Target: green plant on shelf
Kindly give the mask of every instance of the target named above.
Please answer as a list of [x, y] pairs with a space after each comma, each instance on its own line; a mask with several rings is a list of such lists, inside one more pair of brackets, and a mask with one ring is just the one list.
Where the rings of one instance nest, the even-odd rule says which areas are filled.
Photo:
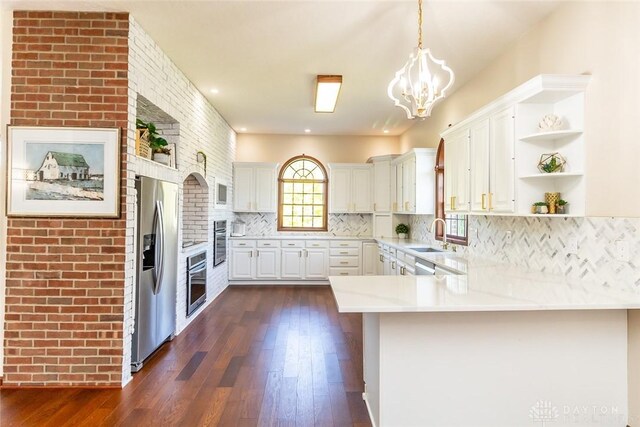
[[154, 153], [170, 154], [171, 150], [167, 147], [168, 143], [166, 139], [162, 138], [158, 133], [155, 124], [151, 122], [146, 123], [140, 119], [136, 119], [136, 129], [146, 129], [146, 137], [149, 143], [149, 146]]
[[540, 207], [542, 206], [546, 206], [548, 205], [544, 202], [536, 202], [535, 201], [534, 206]]
[[568, 204], [568, 202], [562, 199], [560, 199], [557, 203], [558, 206], [564, 206]]

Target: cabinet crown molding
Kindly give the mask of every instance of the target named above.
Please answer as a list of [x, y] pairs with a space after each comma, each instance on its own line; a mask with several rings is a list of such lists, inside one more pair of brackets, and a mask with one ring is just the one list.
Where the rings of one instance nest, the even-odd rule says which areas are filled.
[[461, 121], [443, 131], [440, 136], [446, 139], [447, 136], [468, 126], [472, 123], [484, 117], [502, 110], [516, 103], [551, 103], [557, 101], [584, 91], [591, 78], [591, 75], [573, 75], [541, 74], [524, 83], [470, 114]]

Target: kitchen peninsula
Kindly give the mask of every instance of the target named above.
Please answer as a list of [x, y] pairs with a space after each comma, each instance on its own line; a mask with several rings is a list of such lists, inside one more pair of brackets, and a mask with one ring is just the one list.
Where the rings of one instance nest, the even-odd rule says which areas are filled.
[[440, 253], [416, 255], [461, 274], [417, 276], [330, 277], [331, 286], [340, 312], [363, 312], [365, 398], [374, 426], [520, 426], [540, 422], [554, 422], [554, 426], [603, 424], [625, 426], [628, 421], [628, 395], [627, 310], [640, 308], [640, 295], [613, 291], [586, 283], [475, 258]]

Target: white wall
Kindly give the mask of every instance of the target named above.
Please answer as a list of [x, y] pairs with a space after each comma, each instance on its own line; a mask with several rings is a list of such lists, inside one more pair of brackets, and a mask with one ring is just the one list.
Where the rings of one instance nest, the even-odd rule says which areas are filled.
[[637, 142], [637, 125], [640, 121], [640, 56], [637, 49], [640, 44], [640, 2], [595, 1], [591, 2], [567, 2], [531, 30], [481, 72], [452, 95], [435, 107], [433, 116], [418, 124], [401, 136], [402, 150], [412, 147], [436, 147], [440, 134], [450, 123], [455, 124], [480, 107], [538, 74], [545, 73], [568, 74], [591, 74], [592, 78], [586, 92], [585, 128], [587, 181], [587, 215], [592, 216], [609, 216], [640, 217], [640, 169], [637, 165], [640, 155], [640, 146]]
[[257, 162], [275, 162], [282, 163], [295, 156], [305, 154], [316, 158], [325, 164], [331, 162], [354, 163], [364, 163], [369, 157], [390, 154], [400, 154], [400, 139], [396, 136], [342, 136], [320, 135], [273, 135], [251, 134], [237, 134], [237, 150], [236, 161]]
[[[228, 182], [229, 201], [232, 197], [232, 163], [235, 158], [236, 135], [223, 118], [132, 17], [130, 19], [129, 52], [129, 105], [127, 203], [127, 237], [125, 287], [125, 336], [123, 362], [123, 385], [130, 381], [131, 337], [133, 322], [135, 255], [135, 175], [144, 175], [177, 183], [180, 188], [179, 210], [182, 211], [183, 201], [182, 189], [183, 182], [190, 174], [195, 173], [205, 177], [209, 190], [208, 216], [209, 228], [206, 245], [197, 247], [208, 251], [207, 305], [228, 285], [227, 262], [213, 269], [213, 220], [233, 220], [233, 213], [226, 209], [214, 209], [214, 181], [219, 180]], [[177, 146], [177, 171], [135, 157], [135, 124], [138, 93], [175, 119], [180, 123], [180, 134]], [[179, 238], [180, 243], [177, 270], [177, 310], [176, 329], [178, 334], [203, 311], [202, 307], [187, 320], [186, 315], [186, 257], [197, 248], [182, 249], [182, 225], [180, 221]], [[196, 151], [205, 151], [207, 158], [206, 177], [203, 164], [197, 163]]]

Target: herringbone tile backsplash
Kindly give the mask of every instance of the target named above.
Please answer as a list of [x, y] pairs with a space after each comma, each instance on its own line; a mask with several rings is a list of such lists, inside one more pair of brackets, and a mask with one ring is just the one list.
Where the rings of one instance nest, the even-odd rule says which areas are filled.
[[[463, 253], [480, 256], [540, 271], [595, 281], [607, 287], [640, 292], [640, 218], [607, 218], [603, 217], [573, 218], [553, 218], [478, 216], [469, 216], [469, 246], [462, 248]], [[410, 220], [411, 238], [416, 240], [436, 243], [428, 229], [434, 216], [413, 216]], [[629, 250], [628, 260], [622, 261], [617, 256], [619, 247], [626, 245]]]
[[275, 213], [239, 213], [235, 216], [246, 223], [246, 232], [247, 236], [263, 236], [288, 235], [315, 235], [340, 236], [371, 237], [373, 232], [372, 215], [364, 214], [328, 214], [328, 232], [324, 233], [312, 232], [307, 233], [303, 232], [277, 232], [277, 217]]

